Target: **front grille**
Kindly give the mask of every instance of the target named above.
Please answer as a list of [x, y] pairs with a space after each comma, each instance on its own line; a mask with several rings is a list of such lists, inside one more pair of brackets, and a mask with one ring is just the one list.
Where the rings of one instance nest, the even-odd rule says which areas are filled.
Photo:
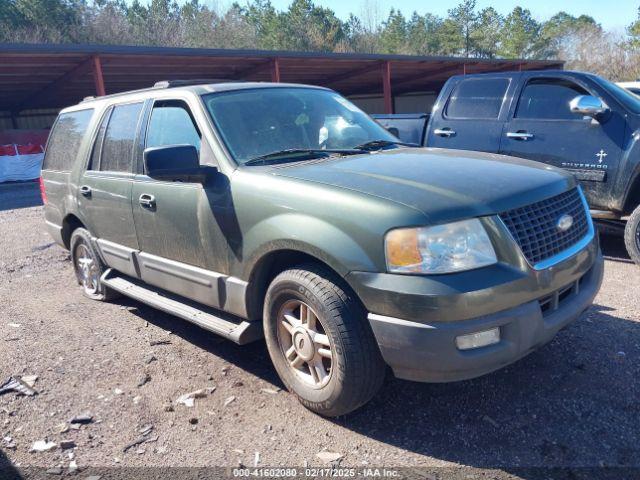
[[[529, 262], [533, 265], [548, 259], [568, 249], [586, 236], [589, 231], [589, 222], [586, 210], [580, 192], [575, 188], [560, 195], [529, 205], [502, 213], [499, 216], [511, 233]], [[563, 232], [557, 226], [559, 219], [565, 214], [572, 215], [573, 223], [569, 229]]]

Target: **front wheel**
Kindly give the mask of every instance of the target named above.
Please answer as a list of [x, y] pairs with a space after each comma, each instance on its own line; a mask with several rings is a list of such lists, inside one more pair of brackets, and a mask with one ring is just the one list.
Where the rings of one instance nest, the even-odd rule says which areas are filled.
[[338, 416], [351, 412], [369, 401], [380, 387], [384, 379], [386, 368], [371, 330], [358, 303], [350, 297], [329, 272], [310, 264], [282, 272], [273, 280], [266, 294], [264, 312], [265, 337], [270, 356], [279, 375], [286, 387], [297, 396], [301, 403], [311, 410], [325, 416]]
[[626, 224], [624, 237], [627, 251], [631, 259], [640, 267], [640, 205], [633, 211]]

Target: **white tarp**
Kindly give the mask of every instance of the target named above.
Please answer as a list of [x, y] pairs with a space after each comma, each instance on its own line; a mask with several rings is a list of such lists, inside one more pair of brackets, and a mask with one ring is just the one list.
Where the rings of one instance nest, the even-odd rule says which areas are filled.
[[43, 149], [40, 145], [22, 145], [11, 144], [7, 145], [0, 145], [0, 182], [12, 181], [29, 180], [39, 178], [44, 156]]

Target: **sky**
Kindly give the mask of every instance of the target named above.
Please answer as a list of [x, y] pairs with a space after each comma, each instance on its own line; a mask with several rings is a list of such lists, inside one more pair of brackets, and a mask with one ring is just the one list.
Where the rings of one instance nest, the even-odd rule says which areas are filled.
[[[636, 19], [640, 0], [529, 0], [525, 1], [509, 0], [477, 0], [478, 9], [492, 6], [502, 14], [508, 14], [514, 7], [519, 5], [529, 9], [537, 20], [545, 20], [559, 11], [563, 10], [573, 15], [589, 14], [607, 30], [622, 30]], [[401, 10], [405, 15], [409, 15], [415, 10], [421, 13], [429, 12], [442, 16], [446, 16], [447, 10], [454, 7], [460, 2], [456, 0], [445, 1], [421, 0], [369, 0], [370, 3], [377, 3], [380, 7], [383, 18], [392, 7]], [[346, 19], [351, 12], [360, 17], [366, 0], [314, 0], [315, 4], [331, 8], [341, 19]], [[291, 2], [290, 0], [272, 0], [272, 4], [278, 9], [286, 9]]]

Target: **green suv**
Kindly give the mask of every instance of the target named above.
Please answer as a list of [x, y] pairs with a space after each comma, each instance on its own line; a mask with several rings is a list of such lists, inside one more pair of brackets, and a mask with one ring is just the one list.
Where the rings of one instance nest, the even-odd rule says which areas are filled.
[[583, 194], [572, 176], [552, 167], [507, 156], [405, 146], [345, 98], [328, 89], [299, 85], [256, 83], [225, 83], [202, 85], [166, 81], [149, 89], [86, 100], [61, 112], [47, 144], [42, 183], [47, 228], [56, 241], [70, 251], [77, 278], [86, 296], [101, 301], [122, 293], [242, 344], [264, 337], [274, 365], [285, 386], [309, 409], [327, 416], [343, 415], [366, 403], [380, 388], [388, 365], [398, 378], [441, 383], [475, 377], [508, 365], [551, 340], [556, 333], [590, 306], [602, 281], [603, 261]]

